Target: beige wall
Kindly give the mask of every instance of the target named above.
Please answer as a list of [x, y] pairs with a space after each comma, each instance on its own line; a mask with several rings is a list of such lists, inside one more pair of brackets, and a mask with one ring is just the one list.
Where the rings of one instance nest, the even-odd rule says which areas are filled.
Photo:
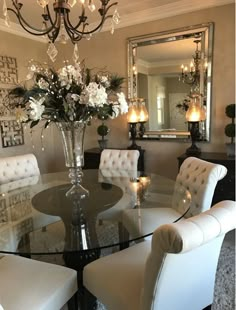
[[[213, 8], [192, 13], [129, 27], [117, 29], [113, 35], [108, 32], [104, 32], [97, 34], [89, 41], [86, 40], [79, 42], [79, 50], [81, 59], [85, 59], [87, 66], [100, 68], [106, 66], [107, 70], [114, 72], [127, 77], [127, 38], [139, 35], [164, 31], [191, 25], [209, 22], [215, 22], [213, 69], [212, 114], [211, 143], [201, 143], [201, 149], [204, 151], [210, 151], [225, 152], [225, 148], [224, 143], [228, 141], [224, 135], [224, 127], [228, 120], [224, 115], [225, 105], [235, 102], [235, 65], [234, 61], [235, 49], [235, 35], [234, 4], [224, 6]], [[146, 170], [162, 174], [174, 178], [177, 173], [177, 156], [183, 153], [190, 143], [150, 141], [137, 143], [146, 150], [145, 158]], [[20, 76], [25, 72], [25, 66], [27, 59], [32, 58], [45, 59], [46, 46], [34, 41], [15, 37], [15, 36], [0, 32], [0, 40], [5, 43], [0, 45], [0, 55], [6, 54], [17, 58]], [[51, 171], [64, 168], [62, 151], [57, 130], [47, 135], [46, 148], [44, 153], [40, 152], [40, 147], [35, 151], [40, 160], [41, 169], [44, 171], [49, 170]], [[128, 140], [128, 127], [125, 116], [109, 122], [108, 126], [112, 129], [109, 134], [109, 147], [125, 147], [131, 143]], [[99, 122], [93, 122], [93, 125], [87, 129], [85, 140], [85, 148], [93, 147], [97, 146], [97, 140], [96, 127]], [[0, 149], [0, 156], [4, 156], [10, 153], [22, 153], [30, 150], [30, 143], [28, 140], [25, 147], [17, 147], [10, 149]], [[72, 46], [69, 45], [61, 50], [57, 63], [61, 66], [61, 59], [71, 59], [72, 51]], [[126, 86], [124, 91], [127, 91]]]

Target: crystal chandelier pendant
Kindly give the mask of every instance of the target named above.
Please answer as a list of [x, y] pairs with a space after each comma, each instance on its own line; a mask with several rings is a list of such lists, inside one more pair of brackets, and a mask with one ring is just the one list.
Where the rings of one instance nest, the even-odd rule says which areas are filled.
[[6, 0], [4, 0], [3, 3], [3, 14], [5, 18], [4, 21], [6, 26], [9, 27], [10, 27], [10, 20], [7, 9]]
[[76, 43], [74, 46], [73, 57], [72, 58], [75, 64], [79, 62], [79, 57], [78, 46]]
[[49, 4], [49, 0], [37, 0], [37, 4], [41, 6], [42, 8], [47, 7], [45, 6]]
[[95, 4], [94, 4], [93, 0], [89, 0], [88, 9], [92, 12], [94, 12], [96, 8]]
[[58, 51], [55, 46], [54, 43], [50, 42], [47, 50], [47, 53], [50, 58], [52, 62], [55, 62], [57, 54], [58, 54]]
[[77, 3], [77, 0], [72, 0], [74, 1], [68, 1], [68, 5], [69, 4], [71, 8]]
[[112, 19], [116, 25], [120, 23], [120, 19], [121, 19], [119, 14], [117, 10], [117, 8], [114, 12]]
[[111, 20], [111, 26], [110, 33], [113, 34], [114, 34], [114, 31], [115, 29], [113, 20]]

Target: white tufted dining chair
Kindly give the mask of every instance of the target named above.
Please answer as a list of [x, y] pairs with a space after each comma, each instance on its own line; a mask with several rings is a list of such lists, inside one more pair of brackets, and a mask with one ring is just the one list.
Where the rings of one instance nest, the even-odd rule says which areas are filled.
[[[174, 192], [171, 203], [171, 207], [155, 208], [151, 208], [148, 201], [144, 202], [145, 208], [124, 210], [122, 214], [122, 222], [131, 235], [133, 234], [144, 235], [149, 233], [162, 224], [171, 223], [180, 217], [184, 213], [181, 209], [182, 204], [179, 200], [179, 189], [182, 188], [189, 191], [191, 195], [191, 203], [189, 211], [186, 213], [185, 218], [195, 215], [210, 209], [215, 189], [218, 181], [222, 179], [227, 174], [227, 169], [221, 165], [212, 163], [193, 157], [188, 157], [183, 163], [177, 176], [175, 186]], [[142, 225], [137, 226], [138, 220], [137, 221], [138, 216]]]
[[110, 149], [106, 149], [102, 151], [100, 159], [99, 169], [123, 170], [123, 171], [126, 170], [133, 171], [137, 170], [138, 163], [138, 159], [140, 154], [138, 150], [126, 150]]
[[236, 228], [236, 203], [232, 201], [222, 201], [207, 211], [179, 222], [163, 225], [154, 231], [152, 240], [147, 240], [119, 252], [101, 258], [89, 264], [83, 269], [83, 285], [94, 295], [110, 310], [201, 310], [213, 303], [214, 285], [217, 265], [221, 247], [224, 237], [227, 232]]
[[[18, 232], [15, 228], [17, 224], [20, 228], [22, 225], [22, 231], [26, 232], [28, 231], [24, 231], [24, 223], [28, 222], [29, 232], [40, 228], [46, 229], [44, 227], [49, 224], [60, 220], [60, 217], [46, 215], [36, 210], [31, 207], [31, 193], [28, 187], [38, 183], [40, 174], [37, 160], [34, 154], [25, 154], [22, 155], [0, 158], [0, 193], [2, 194], [8, 191], [8, 195], [1, 195], [1, 201], [7, 208], [10, 219], [8, 227], [3, 227], [4, 231], [0, 230], [0, 240], [7, 248], [11, 246], [9, 249], [14, 250], [16, 246], [15, 242], [10, 242], [11, 239], [15, 240], [14, 235], [18, 234], [21, 235], [21, 228]], [[10, 234], [7, 234], [8, 238], [5, 235], [2, 239], [2, 235], [7, 228]]]
[[10, 183], [11, 182], [26, 178], [40, 175], [40, 172], [38, 166], [37, 160], [34, 154], [25, 154], [23, 155], [22, 155], [7, 157], [0, 158], [0, 184]]
[[70, 299], [70, 302], [76, 310], [77, 300], [76, 293], [78, 289], [77, 284], [77, 273], [76, 271], [66, 267], [34, 260], [14, 255], [7, 255], [0, 257], [0, 301], [4, 310], [60, 310]]
[[120, 216], [122, 210], [130, 207], [134, 206], [134, 202], [135, 198], [133, 195], [134, 194], [132, 190], [130, 180], [138, 178], [138, 169], [137, 171], [138, 163], [139, 155], [140, 155], [138, 150], [126, 150], [108, 149], [102, 150], [99, 168], [99, 180], [101, 183], [104, 182], [110, 183], [119, 186], [123, 191], [123, 195], [119, 202], [109, 209], [98, 214], [98, 218], [101, 220], [111, 220]]

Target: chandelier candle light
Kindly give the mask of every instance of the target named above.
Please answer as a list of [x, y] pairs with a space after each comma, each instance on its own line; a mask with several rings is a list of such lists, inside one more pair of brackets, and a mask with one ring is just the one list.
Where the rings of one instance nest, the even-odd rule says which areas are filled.
[[[107, 18], [111, 20], [111, 32], [113, 35], [115, 25], [119, 24], [120, 20], [120, 16], [116, 8], [112, 15], [107, 14], [112, 7], [116, 6], [119, 2], [114, 2], [110, 4], [110, 0], [100, 0], [101, 5], [98, 11], [99, 20], [95, 26], [88, 22], [89, 19], [85, 9], [88, 9], [93, 14], [96, 10], [94, 0], [55, 0], [53, 3], [53, 9], [49, 7], [50, 0], [37, 0], [38, 5], [42, 8], [42, 28], [39, 29], [32, 25], [26, 20], [26, 16], [24, 14], [24, 5], [17, 0], [12, 0], [12, 7], [7, 7], [7, 1], [3, 0], [3, 14], [5, 18], [5, 24], [10, 28], [10, 18], [8, 12], [12, 12], [17, 18], [19, 23], [24, 30], [29, 33], [36, 36], [43, 36], [47, 35], [49, 40], [48, 54], [53, 62], [55, 60], [58, 52], [54, 44], [56, 40], [65, 43], [69, 39], [75, 46], [74, 54], [77, 49], [76, 41], [77, 42], [84, 38], [90, 39], [93, 33], [95, 33], [101, 30]], [[82, 10], [78, 13], [78, 21], [73, 25], [70, 16], [71, 10], [78, 12], [78, 6], [80, 5]], [[54, 17], [51, 11], [54, 10]]]
[[4, 103], [7, 108], [14, 111], [18, 121], [29, 123], [31, 128], [44, 121], [43, 125], [46, 129], [51, 123], [55, 123], [61, 132], [66, 165], [70, 171], [69, 176], [73, 185], [71, 189], [67, 192], [67, 196], [74, 195], [81, 197], [88, 195], [88, 192], [81, 185], [83, 175], [82, 170], [84, 163], [83, 143], [84, 139], [84, 132], [87, 124], [91, 122], [92, 118], [101, 118], [105, 116], [113, 119], [119, 115], [128, 112], [128, 105], [125, 98], [124, 93], [120, 91], [123, 78], [113, 74], [104, 74], [103, 72], [92, 75], [91, 70], [78, 63], [74, 65], [66, 65], [57, 71], [49, 67], [45, 67], [33, 62], [31, 62], [29, 67], [30, 71], [27, 78], [31, 78], [29, 88], [20, 85], [11, 90], [5, 100]]

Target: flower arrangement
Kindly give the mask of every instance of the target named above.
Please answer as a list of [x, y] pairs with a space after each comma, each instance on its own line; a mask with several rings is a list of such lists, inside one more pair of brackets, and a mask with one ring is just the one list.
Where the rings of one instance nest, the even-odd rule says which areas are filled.
[[[66, 65], [57, 71], [49, 67], [31, 63], [27, 83], [23, 86], [20, 85], [10, 90], [5, 105], [9, 110], [14, 110], [17, 120], [23, 122], [30, 122], [31, 128], [38, 124], [40, 120], [46, 120], [45, 127], [51, 122], [72, 122], [79, 121], [89, 123], [93, 117], [103, 120], [108, 118], [115, 118], [120, 114], [127, 113], [128, 107], [124, 93], [120, 91], [124, 78], [118, 76], [113, 74], [104, 74], [103, 72], [92, 75], [92, 71], [79, 63], [72, 65]], [[29, 83], [30, 87], [24, 86]]]

